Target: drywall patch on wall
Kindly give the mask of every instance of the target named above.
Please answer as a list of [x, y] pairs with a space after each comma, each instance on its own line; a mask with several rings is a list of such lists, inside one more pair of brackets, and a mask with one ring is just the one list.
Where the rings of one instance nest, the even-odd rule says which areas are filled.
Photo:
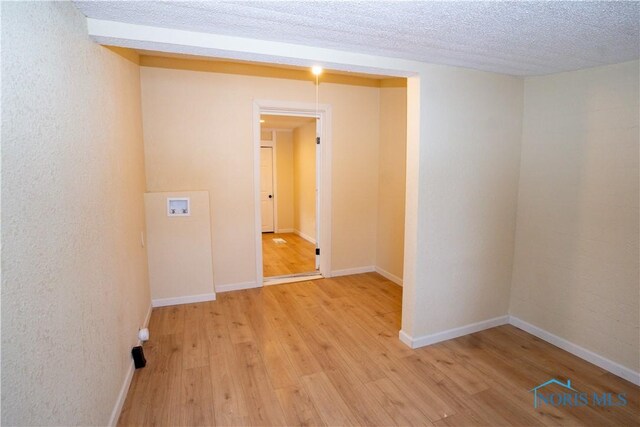
[[[148, 193], [144, 194], [147, 231], [147, 240], [150, 290], [154, 306], [193, 302], [215, 299], [211, 251], [210, 204], [208, 191], [185, 191], [183, 192], [166, 192]], [[169, 216], [167, 212], [168, 198], [189, 198], [188, 216]]]
[[529, 79], [525, 80], [524, 124], [515, 251], [510, 307], [510, 313], [528, 323], [635, 371], [640, 372], [639, 192], [639, 61], [627, 63]]
[[137, 343], [137, 331], [142, 325], [150, 303], [145, 253], [140, 237], [145, 227], [143, 196], [145, 185], [141, 119], [139, 66], [88, 40], [85, 17], [69, 2], [3, 2], [2, 7], [2, 291], [2, 425], [107, 425], [131, 363], [130, 348]]

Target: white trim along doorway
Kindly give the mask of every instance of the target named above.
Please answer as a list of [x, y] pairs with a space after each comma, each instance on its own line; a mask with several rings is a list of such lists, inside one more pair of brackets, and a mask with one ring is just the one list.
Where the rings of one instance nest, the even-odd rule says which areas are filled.
[[316, 246], [318, 250], [317, 263], [319, 267], [319, 274], [324, 277], [330, 277], [331, 267], [331, 146], [332, 142], [331, 133], [331, 106], [326, 104], [306, 103], [283, 101], [255, 100], [253, 107], [254, 186], [255, 220], [256, 272], [257, 282], [260, 286], [295, 281], [297, 278], [265, 281], [263, 274], [262, 234], [262, 223], [260, 191], [260, 159], [261, 137], [260, 117], [262, 114], [288, 116], [314, 117], [318, 119], [316, 127], [316, 135], [320, 142], [318, 147], [316, 160], [317, 210], [316, 225], [317, 229]]

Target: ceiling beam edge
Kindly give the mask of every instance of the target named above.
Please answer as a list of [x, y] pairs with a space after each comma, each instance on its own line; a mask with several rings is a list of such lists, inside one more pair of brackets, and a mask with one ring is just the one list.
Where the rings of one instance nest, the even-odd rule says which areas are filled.
[[407, 77], [418, 74], [430, 65], [421, 62], [349, 52], [345, 51], [238, 37], [141, 25], [87, 18], [87, 27], [89, 36], [100, 44], [147, 50], [155, 50], [165, 52], [182, 53], [206, 56], [303, 66], [321, 65], [329, 69], [403, 77]]

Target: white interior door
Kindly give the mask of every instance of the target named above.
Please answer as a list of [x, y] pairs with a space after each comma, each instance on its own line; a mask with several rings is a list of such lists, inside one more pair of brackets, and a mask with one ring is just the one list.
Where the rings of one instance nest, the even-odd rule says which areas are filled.
[[274, 210], [273, 173], [273, 147], [261, 147], [260, 152], [261, 207], [262, 227], [262, 232], [274, 232]]

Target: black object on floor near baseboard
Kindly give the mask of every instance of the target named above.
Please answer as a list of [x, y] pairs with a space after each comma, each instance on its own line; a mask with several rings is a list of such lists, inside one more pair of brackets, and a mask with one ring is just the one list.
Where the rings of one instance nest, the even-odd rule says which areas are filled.
[[135, 368], [137, 369], [142, 368], [146, 366], [146, 359], [145, 359], [142, 346], [137, 346], [132, 348], [132, 355], [134, 362]]

